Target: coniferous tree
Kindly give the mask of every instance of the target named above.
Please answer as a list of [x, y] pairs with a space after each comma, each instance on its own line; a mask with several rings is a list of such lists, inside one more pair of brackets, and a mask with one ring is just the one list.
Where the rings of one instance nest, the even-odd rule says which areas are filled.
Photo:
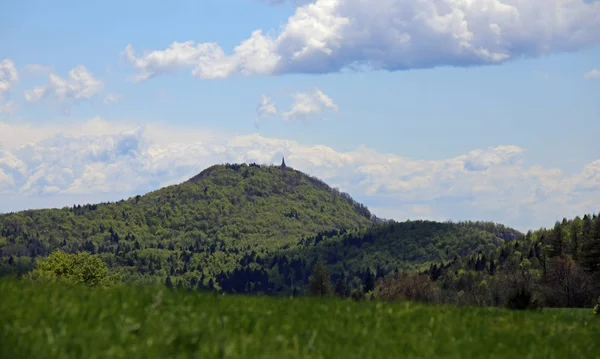
[[560, 222], [556, 222], [555, 226], [552, 232], [550, 244], [550, 250], [549, 257], [557, 257], [562, 255], [564, 251], [564, 238], [562, 228]]
[[335, 293], [341, 297], [346, 299], [349, 295], [349, 288], [346, 282], [343, 278], [339, 278], [336, 282]]
[[591, 228], [589, 236], [585, 241], [582, 246], [582, 264], [585, 269], [589, 272], [595, 273], [596, 272], [600, 272], [600, 219], [594, 219], [591, 224]]
[[367, 293], [375, 289], [375, 279], [371, 271], [369, 270], [367, 270], [367, 275], [365, 281], [364, 288], [364, 292]]
[[574, 229], [572, 234], [571, 241], [571, 255], [574, 260], [577, 261], [579, 257], [579, 245], [580, 247], [579, 241], [579, 237], [576, 229]]
[[315, 296], [327, 296], [331, 295], [332, 291], [329, 272], [327, 268], [323, 262], [318, 262], [311, 277], [309, 288], [309, 294]]
[[493, 259], [490, 261], [490, 265], [489, 270], [490, 275], [494, 275], [496, 271], [496, 265]]

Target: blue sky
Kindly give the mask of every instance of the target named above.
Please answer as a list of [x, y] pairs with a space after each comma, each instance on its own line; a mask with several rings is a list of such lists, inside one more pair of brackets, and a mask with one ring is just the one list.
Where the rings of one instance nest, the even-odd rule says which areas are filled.
[[0, 12], [0, 195], [0, 212], [117, 199], [181, 181], [216, 162], [247, 162], [278, 163], [284, 154], [289, 165], [317, 176], [351, 194], [381, 216], [401, 220], [408, 218], [495, 220], [522, 229], [551, 226], [556, 219], [600, 211], [600, 120], [600, 2], [577, 0], [472, 0], [470, 7], [457, 0], [408, 1], [404, 0], [320, 0], [311, 2], [242, 0], [218, 1], [85, 1], [7, 1]]

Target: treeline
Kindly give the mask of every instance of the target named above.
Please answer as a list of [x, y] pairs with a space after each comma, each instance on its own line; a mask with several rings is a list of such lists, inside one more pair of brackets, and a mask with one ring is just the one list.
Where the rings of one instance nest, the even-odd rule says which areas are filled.
[[[194, 253], [205, 251], [216, 257], [225, 249], [223, 244], [199, 242], [180, 254], [170, 253], [170, 249], [131, 248], [131, 252], [123, 252], [126, 262], [111, 262], [110, 257], [100, 254], [120, 278], [142, 282], [161, 282], [170, 287], [219, 291], [229, 293], [260, 293], [272, 295], [335, 295], [345, 298], [395, 300], [404, 299], [464, 305], [501, 306], [517, 309], [543, 307], [593, 307], [600, 293], [600, 216], [587, 215], [582, 218], [557, 222], [554, 228], [531, 231], [524, 235], [514, 230], [483, 223], [442, 223], [423, 221], [392, 223], [359, 230], [332, 230], [299, 240], [297, 244], [272, 253], [259, 253], [253, 250], [241, 256], [238, 265], [232, 270], [219, 272], [208, 278], [202, 268], [193, 261]], [[517, 238], [509, 241], [502, 239], [513, 235]], [[135, 239], [130, 237], [123, 240], [135, 243]], [[163, 252], [164, 258], [155, 254]], [[132, 274], [123, 278], [122, 273]], [[142, 253], [154, 253], [146, 257]]]
[[[302, 238], [294, 243], [288, 243], [277, 248], [237, 244], [222, 240], [203, 239], [191, 236], [186, 242], [151, 243], [141, 240], [133, 234], [121, 235], [111, 227], [100, 246], [89, 240], [56, 242], [54, 247], [72, 253], [83, 251], [98, 255], [107, 263], [111, 270], [126, 281], [145, 282], [161, 282], [174, 287], [204, 289], [235, 293], [256, 293], [305, 295], [314, 266], [321, 260], [331, 269], [332, 279], [342, 295], [359, 297], [373, 290], [375, 281], [392, 272], [414, 271], [428, 268], [429, 264], [480, 251], [495, 248], [503, 243], [503, 236], [520, 234], [513, 230], [500, 231], [494, 226], [481, 223], [442, 223], [427, 221], [408, 221], [400, 223], [392, 222], [380, 225], [351, 230], [333, 229]], [[3, 272], [26, 273], [33, 267], [33, 261], [36, 256], [45, 256], [51, 247], [43, 246], [38, 248], [39, 242], [31, 241], [25, 246], [26, 252], [10, 253], [15, 247], [6, 246], [0, 250], [6, 259]]]
[[541, 229], [534, 232], [530, 231], [522, 238], [508, 242], [494, 249], [485, 250], [463, 257], [458, 256], [449, 261], [431, 264], [428, 270], [421, 272], [434, 282], [439, 290], [438, 301], [474, 305], [500, 305], [516, 307], [534, 307], [538, 306], [561, 307], [591, 307], [600, 294], [600, 217], [593, 215], [585, 215], [574, 219], [557, 222], [552, 229]]

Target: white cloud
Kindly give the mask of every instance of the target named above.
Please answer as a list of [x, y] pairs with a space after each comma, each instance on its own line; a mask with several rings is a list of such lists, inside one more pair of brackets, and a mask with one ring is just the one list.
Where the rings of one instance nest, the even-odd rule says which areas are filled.
[[600, 1], [572, 0], [373, 0], [317, 0], [311, 3], [298, 6], [278, 32], [256, 30], [228, 55], [217, 43], [173, 42], [166, 50], [156, 50], [136, 55], [131, 44], [125, 48], [124, 57], [132, 66], [140, 71], [134, 78], [141, 81], [182, 68], [192, 68], [193, 75], [205, 79], [220, 79], [239, 73], [246, 75], [261, 75], [291, 73], [313, 73], [336, 72], [344, 69], [357, 67], [388, 70], [397, 70], [443, 66], [465, 66], [495, 64], [523, 57], [533, 57], [551, 53], [575, 51], [600, 44]]
[[0, 62], [0, 99], [4, 98], [5, 94], [19, 81], [18, 73], [15, 66], [14, 62], [10, 59], [7, 58]]
[[16, 111], [18, 107], [14, 102], [9, 100], [5, 100], [11, 89], [19, 80], [18, 72], [17, 72], [15, 64], [12, 60], [7, 58], [0, 62], [0, 114], [5, 113], [12, 113]]
[[600, 69], [592, 69], [584, 74], [584, 78], [588, 79], [599, 78], [600, 78]]
[[28, 72], [32, 74], [42, 74], [49, 73], [52, 69], [52, 67], [39, 64], [29, 64], [25, 66], [25, 67]]
[[0, 212], [28, 207], [66, 205], [75, 200], [80, 203], [111, 199], [115, 200], [186, 180], [212, 164], [228, 162], [253, 162], [279, 164], [283, 155], [288, 165], [318, 177], [348, 193], [374, 210], [376, 214], [402, 219], [408, 218], [496, 220], [522, 229], [551, 225], [558, 219], [598, 210], [600, 199], [600, 159], [586, 165], [579, 174], [567, 175], [558, 169], [523, 165], [524, 150], [515, 146], [499, 146], [474, 151], [457, 157], [435, 160], [420, 160], [382, 153], [363, 147], [342, 153], [323, 145], [306, 145], [293, 141], [264, 137], [257, 135], [235, 136], [191, 129], [174, 129], [167, 125], [138, 127], [120, 123], [112, 123], [96, 118], [84, 123], [66, 122], [50, 126], [14, 125], [0, 122], [0, 195], [11, 200], [0, 203]]
[[123, 100], [124, 96], [120, 94], [110, 93], [104, 97], [103, 101], [102, 101], [104, 105], [109, 105], [114, 103], [119, 102]]
[[[69, 71], [67, 79], [64, 79], [55, 74], [49, 74], [49, 82], [45, 85], [37, 86], [24, 92], [25, 99], [29, 102], [36, 102], [46, 97], [50, 96], [54, 97], [57, 102], [62, 104], [67, 105], [83, 100], [88, 100], [99, 94], [103, 87], [103, 82], [97, 79], [89, 72], [85, 66], [79, 65]], [[67, 106], [64, 110], [68, 110]]]
[[294, 102], [289, 111], [283, 113], [284, 119], [291, 120], [306, 119], [308, 116], [320, 113], [326, 110], [330, 110], [336, 112], [338, 111], [338, 107], [331, 98], [327, 96], [324, 92], [316, 88], [312, 93], [298, 93], [294, 94]]
[[271, 98], [265, 95], [262, 95], [261, 101], [257, 109], [257, 114], [258, 112], [259, 117], [263, 117], [271, 115], [275, 115], [278, 113], [277, 110], [275, 103], [272, 102]]
[[[338, 112], [338, 105], [327, 95], [321, 90], [316, 88], [311, 92], [298, 92], [292, 95], [294, 100], [289, 110], [287, 111], [281, 112], [282, 117], [286, 120], [305, 120], [314, 115], [322, 113], [328, 110], [332, 112]], [[265, 95], [262, 95], [261, 101], [257, 109], [257, 112], [260, 118], [277, 115], [280, 113], [271, 98]]]

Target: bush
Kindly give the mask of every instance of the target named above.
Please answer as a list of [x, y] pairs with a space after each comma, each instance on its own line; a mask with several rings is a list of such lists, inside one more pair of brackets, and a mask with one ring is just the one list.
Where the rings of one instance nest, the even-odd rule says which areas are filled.
[[429, 276], [415, 273], [394, 273], [379, 281], [376, 286], [375, 295], [378, 299], [387, 300], [406, 300], [427, 302], [431, 302], [435, 300], [437, 296], [436, 288]]
[[535, 299], [531, 291], [527, 288], [519, 288], [513, 292], [508, 296], [508, 300], [506, 306], [509, 309], [517, 310], [532, 309], [538, 309], [540, 306], [539, 301]]
[[91, 287], [108, 287], [114, 283], [115, 278], [109, 276], [107, 265], [97, 256], [84, 252], [71, 254], [60, 251], [55, 251], [46, 258], [37, 260], [35, 269], [25, 278], [37, 281], [58, 282], [77, 284], [84, 284]]
[[600, 296], [597, 301], [597, 303], [594, 308], [593, 311], [594, 309], [594, 314], [599, 315], [600, 317]]

